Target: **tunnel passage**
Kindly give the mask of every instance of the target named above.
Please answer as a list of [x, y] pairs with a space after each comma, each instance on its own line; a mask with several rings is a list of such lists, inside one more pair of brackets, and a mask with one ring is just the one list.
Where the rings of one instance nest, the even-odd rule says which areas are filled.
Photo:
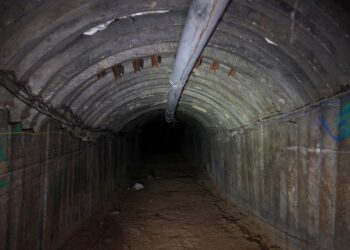
[[[128, 168], [135, 165], [142, 150], [140, 129], [157, 117], [164, 114], [168, 84], [190, 1], [185, 0], [173, 1], [162, 0], [148, 1], [127, 0], [45, 1], [1, 1], [0, 29], [0, 249], [55, 249], [92, 213], [98, 203], [120, 186], [125, 185]], [[233, 203], [253, 215], [286, 246], [304, 249], [349, 249], [350, 226], [349, 109], [350, 51], [349, 14], [345, 1], [311, 0], [232, 0], [193, 69], [178, 106], [176, 117], [188, 126], [190, 133], [186, 134], [184, 154], [205, 169], [212, 181]]]
[[192, 118], [179, 113], [176, 119], [173, 123], [166, 122], [164, 118], [164, 110], [157, 110], [151, 113], [148, 113], [136, 119], [125, 125], [121, 131], [129, 136], [129, 140], [128, 148], [131, 153], [128, 161], [127, 174], [133, 181], [140, 180], [147, 178], [169, 178], [183, 176], [195, 176], [204, 171], [204, 167], [199, 164], [199, 156], [198, 147], [196, 147], [198, 136], [204, 129], [199, 122]]
[[186, 129], [187, 129], [186, 124], [181, 121], [177, 121], [176, 124], [170, 124], [165, 121], [163, 115], [152, 121], [147, 123], [144, 127], [141, 136], [141, 149], [143, 155], [162, 154], [183, 154], [184, 152], [185, 142], [184, 144]]

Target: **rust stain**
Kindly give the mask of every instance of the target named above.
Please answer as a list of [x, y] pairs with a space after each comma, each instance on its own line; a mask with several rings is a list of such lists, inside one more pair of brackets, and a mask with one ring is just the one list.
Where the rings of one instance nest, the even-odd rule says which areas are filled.
[[211, 70], [215, 71], [219, 69], [219, 62], [216, 60], [214, 60], [210, 67]]
[[197, 61], [194, 67], [197, 69], [199, 69], [200, 65], [201, 67], [202, 61], [202, 56], [200, 56]]
[[161, 62], [161, 56], [157, 55], [152, 55], [151, 60], [152, 67], [158, 67]]
[[133, 60], [133, 64], [134, 72], [137, 73], [135, 72], [140, 72], [143, 68], [144, 63], [143, 59], [139, 58]]
[[102, 70], [96, 74], [98, 80], [99, 79], [100, 79], [106, 76], [107, 73], [105, 69]]
[[114, 65], [112, 68], [113, 73], [116, 80], [121, 78], [123, 76], [124, 72], [124, 66], [121, 64], [117, 64], [119, 65]]
[[236, 74], [237, 73], [235, 69], [233, 68], [232, 67], [228, 74], [228, 76], [230, 76], [234, 77]]

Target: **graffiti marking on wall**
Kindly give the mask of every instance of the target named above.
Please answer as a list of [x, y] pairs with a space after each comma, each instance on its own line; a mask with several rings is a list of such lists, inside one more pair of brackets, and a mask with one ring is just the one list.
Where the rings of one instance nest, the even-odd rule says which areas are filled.
[[328, 124], [324, 116], [320, 116], [319, 119], [320, 121], [322, 126], [335, 141], [340, 142], [350, 137], [350, 101], [348, 101], [342, 108], [339, 113], [335, 123], [336, 123], [338, 130], [338, 135], [337, 137], [335, 133], [333, 133]]
[[[3, 165], [4, 167], [7, 161], [4, 149], [0, 145], [0, 168], [2, 168]], [[8, 181], [7, 177], [1, 177], [0, 175], [0, 190], [5, 188], [9, 185], [9, 181]], [[0, 169], [1, 172], [2, 169]]]

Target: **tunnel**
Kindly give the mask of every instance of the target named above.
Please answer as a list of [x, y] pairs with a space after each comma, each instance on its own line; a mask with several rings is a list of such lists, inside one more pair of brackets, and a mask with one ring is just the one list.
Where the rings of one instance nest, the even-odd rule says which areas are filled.
[[[171, 93], [174, 66], [180, 55], [181, 39], [188, 22], [197, 29], [201, 23], [191, 23], [187, 17], [192, 7], [201, 18], [212, 15], [208, 9], [201, 9], [199, 3], [208, 2], [218, 7], [225, 0], [143, 0], [2, 0], [0, 7], [0, 249], [212, 249], [321, 249], [350, 250], [350, 9], [347, 0], [228, 0], [216, 21], [205, 23], [213, 28], [197, 55], [185, 53], [193, 63], [186, 67], [188, 78], [181, 82], [173, 119], [165, 119]], [[115, 247], [95, 243], [98, 237], [107, 237]]]

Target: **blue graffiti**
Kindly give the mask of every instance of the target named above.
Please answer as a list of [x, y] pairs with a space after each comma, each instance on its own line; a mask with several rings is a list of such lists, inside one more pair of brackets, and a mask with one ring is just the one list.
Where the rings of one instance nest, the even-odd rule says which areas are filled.
[[342, 107], [336, 120], [336, 123], [339, 133], [337, 137], [331, 130], [324, 116], [320, 116], [319, 119], [321, 123], [322, 126], [335, 141], [340, 142], [350, 137], [350, 101], [349, 101]]

